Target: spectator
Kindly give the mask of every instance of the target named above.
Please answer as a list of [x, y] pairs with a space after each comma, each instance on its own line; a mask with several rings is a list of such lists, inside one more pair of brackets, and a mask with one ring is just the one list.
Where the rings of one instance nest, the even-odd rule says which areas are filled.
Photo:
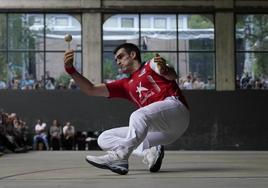
[[204, 86], [204, 89], [209, 89], [207, 90], [215, 89], [215, 85], [213, 81], [212, 77], [209, 76], [207, 80], [207, 82]]
[[26, 150], [20, 146], [22, 145], [19, 138], [16, 133], [16, 131], [14, 125], [14, 120], [16, 120], [16, 114], [12, 113], [10, 116], [8, 113], [1, 112], [1, 120], [0, 137], [1, 142], [2, 146], [2, 150], [6, 149], [5, 148], [15, 153], [25, 152]]
[[86, 131], [80, 132], [81, 131], [77, 132], [76, 139], [77, 146], [78, 150], [86, 150], [86, 143], [87, 133]]
[[6, 83], [2, 80], [0, 80], [0, 89], [6, 89], [7, 88]]
[[250, 86], [250, 82], [251, 78], [247, 72], [243, 74], [240, 80], [240, 88], [243, 89], [247, 89], [252, 88]]
[[47, 90], [54, 90], [55, 89], [55, 85], [53, 84], [51, 80], [47, 80], [45, 87]]
[[15, 129], [15, 134], [20, 147], [21, 147], [26, 151], [30, 150], [32, 147], [28, 144], [30, 144], [28, 140], [29, 134], [28, 127], [25, 122], [21, 120], [18, 118], [17, 118], [13, 120], [13, 122]]
[[192, 84], [192, 79], [191, 75], [188, 75], [187, 78], [183, 83], [183, 89], [189, 89], [187, 90], [193, 89]]
[[203, 81], [201, 76], [199, 75], [198, 75], [194, 82], [192, 84], [193, 89], [204, 89], [204, 85], [205, 85]]
[[26, 75], [26, 78], [23, 80], [21, 80], [21, 89], [24, 90], [30, 90], [34, 89], [35, 81], [36, 80], [34, 80], [32, 75]]
[[63, 148], [66, 150], [72, 150], [74, 145], [74, 141], [75, 131], [74, 125], [73, 127], [70, 122], [67, 122], [63, 128]]
[[46, 129], [46, 123], [42, 122], [39, 118], [37, 121], [37, 123], [35, 127], [35, 135], [33, 141], [33, 149], [37, 150], [37, 143], [41, 141], [44, 145], [45, 143], [46, 150], [50, 149], [49, 148], [47, 136]]
[[53, 120], [52, 126], [50, 128], [50, 141], [52, 149], [53, 150], [60, 150], [60, 146], [61, 144], [60, 145], [62, 131], [61, 130], [60, 124], [59, 124], [58, 120], [54, 119], [56, 120]]
[[78, 87], [75, 82], [74, 79], [70, 79], [68, 86], [68, 89], [73, 89], [74, 90], [78, 88]]

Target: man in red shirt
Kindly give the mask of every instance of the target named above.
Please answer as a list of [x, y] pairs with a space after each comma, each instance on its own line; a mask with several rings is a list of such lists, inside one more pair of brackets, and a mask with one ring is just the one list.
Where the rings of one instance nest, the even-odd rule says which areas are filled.
[[169, 144], [175, 141], [184, 133], [188, 126], [189, 122], [189, 112], [187, 103], [176, 82], [177, 75], [174, 69], [169, 66], [163, 58], [158, 55], [145, 63], [142, 63], [141, 58], [140, 51], [136, 45], [129, 43], [125, 43], [114, 49], [115, 59], [122, 72], [131, 75], [127, 78], [124, 78], [110, 83], [94, 84], [77, 72], [73, 66], [74, 50], [68, 50], [64, 56], [65, 69], [71, 76], [79, 86], [82, 91], [88, 95], [93, 96], [100, 96], [112, 98], [122, 98], [127, 99], [133, 102], [137, 105], [138, 109], [131, 114], [128, 127], [124, 127], [116, 128], [105, 131], [99, 136], [98, 141], [99, 146], [104, 150], [108, 151], [107, 155], [99, 156], [86, 156], [87, 162], [99, 168], [108, 169], [116, 173], [123, 175], [128, 173], [128, 158], [132, 153], [144, 157], [143, 162], [147, 164], [151, 172], [156, 172], [160, 170], [164, 153], [164, 149], [163, 145]]

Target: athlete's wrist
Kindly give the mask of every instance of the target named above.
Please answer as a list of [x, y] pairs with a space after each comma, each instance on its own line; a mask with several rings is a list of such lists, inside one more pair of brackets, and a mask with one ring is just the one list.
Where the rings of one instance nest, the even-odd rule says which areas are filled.
[[73, 65], [69, 66], [65, 65], [64, 68], [65, 66], [65, 71], [70, 75], [74, 74], [76, 71], [77, 73], [77, 71]]

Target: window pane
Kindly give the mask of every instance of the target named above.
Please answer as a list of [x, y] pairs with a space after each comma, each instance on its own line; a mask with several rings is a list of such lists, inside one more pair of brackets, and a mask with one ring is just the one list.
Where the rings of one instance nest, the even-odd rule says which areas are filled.
[[259, 51], [268, 50], [268, 14], [260, 14], [258, 15], [239, 15], [237, 16], [236, 29], [236, 50], [243, 51]]
[[68, 45], [64, 39], [65, 35], [67, 34], [71, 34], [72, 36], [72, 40], [70, 43], [70, 48], [77, 50], [77, 49], [81, 47], [81, 20], [80, 15], [59, 14], [46, 14], [46, 49], [49, 50], [60, 50], [65, 51], [68, 47]]
[[134, 28], [134, 18], [121, 18], [121, 27], [124, 28]]
[[215, 89], [215, 69], [214, 54], [212, 53], [179, 53], [179, 70], [180, 80], [179, 82], [182, 89]]
[[165, 50], [166, 51], [175, 51], [177, 50], [176, 45], [176, 22], [172, 22], [172, 20], [176, 19], [176, 15], [169, 15], [149, 14], [144, 14], [142, 15], [141, 16], [141, 25], [146, 25], [148, 21], [146, 20], [154, 20], [154, 23], [152, 27], [141, 27], [141, 48], [142, 50], [155, 51]]
[[58, 26], [68, 27], [69, 26], [68, 19], [67, 17], [61, 17], [59, 16], [55, 18], [55, 25]]
[[0, 24], [1, 22], [0, 27], [0, 49], [5, 49], [7, 46], [6, 42], [7, 42], [6, 38], [7, 39], [6, 22], [6, 18], [7, 20], [6, 14], [0, 14]]
[[141, 28], [151, 28], [151, 17], [149, 16], [142, 16], [141, 19]]
[[43, 53], [39, 53], [29, 52], [24, 53], [16, 52], [18, 53], [14, 52], [13, 53], [9, 53], [8, 65], [7, 70], [7, 80], [9, 88], [14, 89], [24, 89], [22, 90], [36, 89], [36, 87], [41, 87], [41, 81], [43, 73], [43, 65], [44, 67], [43, 61], [44, 55]]
[[[67, 89], [70, 82], [71, 77], [65, 72], [64, 68], [63, 57], [64, 53], [54, 53], [50, 52], [52, 53], [46, 53], [46, 76], [45, 89], [49, 90], [60, 89]], [[77, 71], [81, 73], [81, 53], [75, 53], [74, 62], [74, 66], [76, 67]]]
[[[106, 51], [112, 51], [120, 44], [127, 42], [132, 43], [138, 45], [139, 43], [139, 30], [138, 25], [140, 24], [136, 24], [134, 28], [128, 28], [128, 29], [120, 27], [114, 28], [113, 28], [108, 25], [107, 27], [106, 23], [109, 22], [110, 19], [116, 19], [121, 20], [121, 18], [126, 16], [126, 15], [122, 14], [117, 14], [119, 15], [110, 16], [112, 17], [107, 18], [103, 24], [103, 50]], [[134, 19], [138, 20], [138, 15], [136, 14], [132, 14], [134, 15], [127, 15], [128, 16], [126, 17], [131, 17]]]
[[178, 24], [179, 30], [179, 49], [180, 51], [201, 50], [214, 50], [214, 21], [212, 16], [210, 15], [179, 15], [179, 20]]
[[244, 89], [268, 89], [268, 65], [267, 61], [268, 57], [268, 53], [237, 53], [237, 57], [236, 62], [237, 60], [236, 69], [236, 74], [237, 74], [236, 78], [237, 84], [237, 88]]
[[166, 29], [167, 27], [167, 19], [165, 18], [154, 18], [154, 28], [159, 29]]
[[104, 22], [104, 27], [106, 28], [110, 28], [108, 27], [113, 28], [118, 28], [118, 18], [116, 17], [112, 17], [108, 19]]
[[30, 49], [35, 50], [43, 50], [43, 30], [44, 28], [43, 15], [39, 14], [9, 14], [8, 19], [8, 35], [9, 49], [13, 50], [15, 49], [26, 50]]
[[1, 53], [0, 51], [0, 89], [6, 89], [8, 85], [7, 86], [8, 82], [8, 76], [7, 71], [8, 73], [8, 67], [6, 58], [6, 54], [5, 53]]
[[121, 73], [119, 68], [115, 61], [114, 60], [114, 54], [110, 52], [111, 53], [103, 53], [103, 81], [106, 83], [111, 81], [114, 80], [120, 79], [127, 76], [127, 75]]

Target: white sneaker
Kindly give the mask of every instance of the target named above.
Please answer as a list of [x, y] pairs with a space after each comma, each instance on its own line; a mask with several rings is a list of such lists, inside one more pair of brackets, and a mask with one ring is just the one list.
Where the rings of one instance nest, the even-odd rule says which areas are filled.
[[118, 155], [115, 151], [108, 151], [108, 154], [101, 156], [93, 156], [87, 155], [86, 157], [86, 161], [92, 165], [99, 168], [104, 169], [109, 169], [113, 172], [117, 173], [121, 175], [124, 175], [128, 173], [128, 160], [126, 159], [120, 159]]
[[143, 163], [147, 164], [149, 168], [150, 172], [156, 172], [160, 170], [162, 163], [162, 161], [164, 157], [164, 146], [160, 145], [152, 147], [151, 148], [147, 150], [144, 156]]

